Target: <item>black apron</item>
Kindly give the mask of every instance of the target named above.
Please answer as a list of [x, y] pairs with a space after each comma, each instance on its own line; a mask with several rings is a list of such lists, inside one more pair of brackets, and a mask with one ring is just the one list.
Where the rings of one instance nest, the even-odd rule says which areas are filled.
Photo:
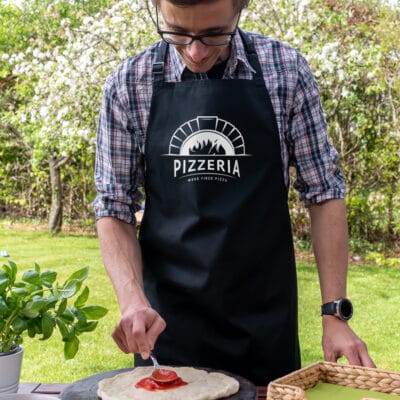
[[252, 43], [244, 33], [240, 32], [245, 43], [249, 60], [256, 72], [252, 80], [200, 80], [164, 83], [163, 64], [168, 47], [163, 43], [153, 68], [154, 76], [153, 93], [145, 151], [146, 181], [146, 205], [139, 237], [143, 254], [145, 291], [152, 305], [167, 322], [167, 327], [157, 341], [154, 353], [163, 364], [200, 366], [225, 370], [241, 375], [259, 385], [266, 385], [269, 381], [300, 367], [297, 325], [297, 283], [286, 189], [283, 177], [279, 136], [273, 108], [262, 76], [259, 62]]

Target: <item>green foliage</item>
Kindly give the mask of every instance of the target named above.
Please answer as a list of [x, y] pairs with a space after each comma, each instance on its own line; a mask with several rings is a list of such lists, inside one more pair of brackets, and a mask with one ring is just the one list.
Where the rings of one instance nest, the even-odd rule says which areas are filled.
[[[400, 133], [398, 124], [400, 105], [400, 43], [398, 39], [400, 28], [400, 7], [382, 1], [342, 0], [288, 1], [253, 2], [244, 20], [245, 26], [283, 40], [300, 50], [307, 58], [319, 84], [321, 97], [328, 122], [330, 136], [341, 157], [340, 161], [347, 183], [347, 201], [350, 231], [353, 237], [374, 241], [379, 240], [394, 242], [399, 239], [400, 223]], [[292, 195], [291, 205], [295, 229], [302, 234], [304, 215]]]
[[49, 270], [44, 270], [36, 263], [33, 269], [24, 271], [20, 280], [17, 280], [18, 266], [10, 260], [2, 265], [0, 272], [0, 352], [9, 352], [16, 345], [21, 344], [23, 339], [22, 334], [26, 333], [31, 338], [39, 335], [41, 340], [48, 340], [57, 327], [64, 343], [64, 355], [66, 359], [74, 358], [79, 348], [80, 341], [78, 336], [84, 333], [93, 331], [96, 327], [99, 319], [106, 315], [107, 309], [100, 306], [86, 305], [89, 295], [89, 288], [82, 285], [89, 273], [88, 267], [81, 268], [73, 273], [61, 284], [57, 282], [57, 272]]
[[[43, 64], [51, 58], [54, 48], [61, 52], [68, 40], [65, 23], [72, 29], [78, 29], [84, 19], [111, 5], [111, 1], [102, 0], [73, 2], [69, 1], [34, 0], [23, 2], [21, 7], [0, 2], [0, 207], [4, 206], [9, 214], [23, 211], [24, 215], [46, 217], [49, 209], [50, 193], [48, 157], [55, 153], [61, 156], [66, 155], [65, 146], [59, 151], [60, 144], [56, 134], [48, 143], [40, 132], [41, 123], [32, 121], [29, 113], [36, 108], [30, 103], [34, 97], [39, 77], [30, 67], [24, 71], [15, 71], [16, 60]], [[87, 141], [75, 141], [77, 143], [71, 163], [67, 166], [63, 179], [63, 191], [67, 200], [65, 214], [69, 218], [88, 218], [92, 213], [88, 206], [93, 197], [93, 177], [88, 171], [92, 170], [93, 162], [93, 143], [88, 146]]]
[[371, 251], [366, 254], [365, 261], [381, 267], [394, 267], [400, 268], [400, 258], [392, 257], [386, 257], [385, 254], [381, 253], [382, 252]]
[[[21, 9], [11, 5], [0, 7], [0, 22], [5, 22], [10, 13], [15, 14], [14, 22], [21, 28], [14, 28], [12, 22], [5, 25], [11, 32], [11, 44], [3, 49], [4, 53], [0, 58], [7, 72], [9, 99], [9, 108], [0, 109], [0, 149], [10, 136], [14, 139], [20, 138], [28, 151], [26, 158], [15, 160], [9, 156], [16, 153], [4, 146], [4, 155], [0, 161], [0, 177], [4, 177], [0, 184], [0, 203], [8, 212], [19, 208], [26, 215], [48, 216], [51, 198], [49, 176], [49, 158], [69, 161], [63, 166], [62, 177], [64, 200], [64, 214], [69, 218], [87, 219], [92, 213], [90, 204], [94, 197], [93, 173], [95, 136], [102, 86], [109, 72], [120, 62], [149, 44], [156, 34], [149, 35], [150, 19], [146, 1], [141, 4], [111, 0], [104, 0], [72, 2], [68, 0], [34, 0], [22, 2]], [[21, 171], [17, 185], [13, 176], [10, 181], [10, 171]], [[6, 41], [7, 29], [0, 31], [0, 42]], [[0, 101], [6, 101], [6, 96], [0, 95]]]
[[32, 259], [42, 266], [57, 273], [58, 281], [63, 282], [73, 274], [77, 265], [90, 265], [90, 273], [84, 284], [90, 288], [90, 298], [86, 305], [94, 304], [106, 307], [110, 311], [101, 320], [95, 330], [81, 339], [79, 350], [75, 358], [64, 363], [63, 349], [64, 345], [59, 328], [55, 330], [53, 334], [47, 341], [42, 341], [37, 338], [24, 337], [24, 345], [25, 349], [21, 380], [27, 382], [72, 382], [104, 371], [132, 366], [132, 355], [127, 355], [119, 351], [111, 336], [111, 332], [118, 321], [120, 313], [114, 293], [101, 259], [98, 240], [94, 235], [83, 235], [62, 233], [56, 237], [52, 236], [39, 225], [34, 226], [31, 220], [19, 229], [10, 228], [11, 221], [0, 220], [0, 251], [7, 250], [11, 258], [18, 261], [18, 269], [21, 274], [26, 270], [32, 269]]

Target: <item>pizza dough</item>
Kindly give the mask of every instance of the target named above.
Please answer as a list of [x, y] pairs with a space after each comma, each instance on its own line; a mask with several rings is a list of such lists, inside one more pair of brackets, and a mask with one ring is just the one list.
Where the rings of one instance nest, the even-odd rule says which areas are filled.
[[103, 400], [204, 400], [214, 400], [219, 399], [233, 395], [239, 391], [239, 382], [235, 379], [222, 373], [207, 371], [190, 367], [177, 367], [161, 366], [174, 371], [189, 385], [163, 391], [148, 391], [144, 389], [135, 388], [135, 384], [140, 380], [151, 375], [154, 367], [136, 367], [131, 371], [119, 374], [111, 378], [104, 379], [99, 382], [97, 394]]

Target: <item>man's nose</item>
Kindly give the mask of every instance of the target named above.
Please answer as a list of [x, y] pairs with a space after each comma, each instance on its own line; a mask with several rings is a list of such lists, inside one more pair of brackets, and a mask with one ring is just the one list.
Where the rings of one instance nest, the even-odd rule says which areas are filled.
[[208, 46], [204, 45], [200, 40], [194, 40], [191, 44], [187, 46], [186, 50], [189, 55], [194, 62], [200, 62], [207, 55], [208, 51]]

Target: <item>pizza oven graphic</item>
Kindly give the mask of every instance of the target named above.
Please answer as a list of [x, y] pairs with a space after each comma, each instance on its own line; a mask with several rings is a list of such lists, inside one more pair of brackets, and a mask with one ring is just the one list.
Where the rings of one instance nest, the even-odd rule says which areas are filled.
[[197, 155], [224, 155], [228, 156], [241, 155], [245, 155], [245, 145], [242, 134], [235, 126], [228, 122], [215, 116], [201, 116], [184, 123], [175, 131], [170, 141], [169, 148], [169, 155], [180, 155], [184, 156]]

